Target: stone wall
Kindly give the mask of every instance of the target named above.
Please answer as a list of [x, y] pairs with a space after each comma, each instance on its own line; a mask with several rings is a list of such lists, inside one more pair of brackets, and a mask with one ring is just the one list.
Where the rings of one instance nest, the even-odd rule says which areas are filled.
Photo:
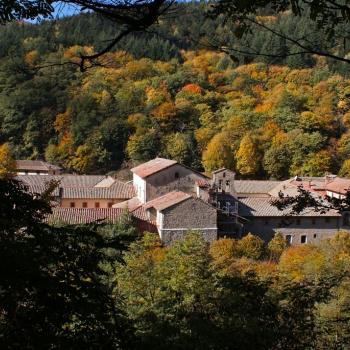
[[152, 175], [146, 178], [146, 192], [147, 202], [153, 199], [166, 194], [174, 190], [181, 191], [188, 193], [196, 194], [196, 188], [195, 184], [196, 180], [205, 179], [207, 178], [198, 173], [194, 172], [187, 168], [179, 164], [176, 164], [170, 167]]
[[[176, 241], [184, 238], [188, 232], [188, 230], [162, 230], [161, 234], [161, 238], [164, 245], [170, 245]], [[204, 239], [209, 243], [215, 241], [217, 238], [217, 231], [216, 229], [210, 230], [196, 229], [198, 230], [192, 230], [198, 232], [203, 235]]]
[[162, 241], [167, 244], [172, 241], [182, 238], [188, 230], [192, 230], [202, 232], [207, 241], [214, 241], [217, 237], [217, 213], [215, 209], [202, 201], [201, 199], [191, 198], [163, 211], [162, 212], [164, 216], [160, 234]]
[[245, 224], [244, 225], [243, 233], [245, 234], [249, 232], [253, 234], [257, 235], [267, 242], [271, 240], [276, 232], [281, 232], [284, 236], [291, 235], [293, 245], [301, 244], [301, 236], [306, 235], [307, 239], [307, 243], [318, 243], [322, 240], [330, 237], [337, 233], [340, 230], [347, 230], [350, 228], [345, 228], [341, 226], [341, 217], [300, 217], [296, 218], [282, 217], [248, 217], [250, 221]]

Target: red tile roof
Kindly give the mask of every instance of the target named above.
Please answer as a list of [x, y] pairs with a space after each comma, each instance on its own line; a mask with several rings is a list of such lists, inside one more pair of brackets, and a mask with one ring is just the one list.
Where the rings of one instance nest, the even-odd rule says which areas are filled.
[[327, 183], [326, 186], [325, 185], [327, 191], [335, 192], [341, 194], [346, 194], [350, 189], [350, 179], [346, 179], [336, 178], [331, 182]]
[[145, 209], [154, 208], [159, 211], [163, 210], [188, 199], [192, 197], [191, 195], [180, 191], [172, 191], [160, 197], [154, 199], [146, 203], [144, 206]]
[[131, 169], [131, 171], [140, 177], [143, 178], [147, 177], [178, 163], [174, 160], [172, 160], [161, 158], [156, 158], [154, 159], [149, 161]]
[[210, 185], [210, 181], [206, 180], [202, 179], [204, 180], [200, 179], [202, 180], [198, 180], [197, 179], [196, 184], [199, 186], [197, 187], [204, 188], [210, 187], [211, 183]]
[[46, 219], [50, 223], [78, 224], [82, 224], [91, 223], [97, 221], [116, 222], [121, 216], [124, 213], [124, 209], [106, 208], [63, 208], [58, 207], [54, 208], [52, 214]]

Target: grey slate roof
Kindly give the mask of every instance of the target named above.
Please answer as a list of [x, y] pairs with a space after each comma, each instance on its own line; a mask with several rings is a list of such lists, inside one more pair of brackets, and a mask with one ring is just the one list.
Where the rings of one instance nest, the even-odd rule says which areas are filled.
[[281, 181], [265, 180], [235, 180], [234, 183], [235, 189], [238, 194], [266, 194], [274, 188], [281, 183]]
[[[276, 217], [288, 215], [292, 217], [291, 210], [287, 210], [281, 211], [274, 206], [270, 204], [271, 198], [251, 197], [247, 197], [245, 198], [240, 198], [239, 203], [238, 212], [240, 216], [247, 217], [252, 217], [250, 216], [259, 217]], [[324, 214], [322, 214], [311, 209], [309, 209], [295, 216], [299, 216], [312, 217], [319, 216], [338, 217], [341, 215], [334, 210], [329, 211]]]
[[[118, 180], [109, 181], [107, 184], [106, 180], [106, 176], [100, 175], [20, 175], [16, 178], [21, 181], [29, 187], [29, 191], [35, 193], [39, 193], [43, 192], [50, 181], [59, 181], [59, 188], [61, 188], [61, 192], [62, 198], [73, 199], [73, 198], [80, 199], [127, 199], [131, 198], [135, 195], [133, 186], [129, 182], [129, 185]], [[57, 187], [53, 195], [58, 196], [59, 194], [59, 190]], [[100, 186], [105, 183], [106, 183], [106, 187], [102, 187]]]

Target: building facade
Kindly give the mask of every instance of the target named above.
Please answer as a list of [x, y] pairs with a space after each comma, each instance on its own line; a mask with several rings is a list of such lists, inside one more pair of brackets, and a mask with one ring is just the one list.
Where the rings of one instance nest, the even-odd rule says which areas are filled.
[[290, 244], [317, 243], [341, 230], [350, 230], [350, 213], [339, 213], [333, 210], [322, 213], [309, 209], [297, 215], [293, 214], [291, 210], [280, 211], [270, 202], [281, 193], [291, 196], [297, 195], [300, 187], [321, 198], [345, 198], [350, 188], [350, 180], [331, 176], [314, 178], [306, 177], [297, 177], [282, 181], [236, 180], [234, 172], [226, 169], [220, 169], [214, 172], [211, 178], [169, 159], [157, 158], [131, 169], [134, 181], [125, 183], [108, 176], [92, 175], [23, 175], [17, 177], [27, 185], [29, 190], [34, 193], [41, 193], [50, 181], [57, 181], [58, 185], [54, 192], [55, 200], [54, 214], [75, 224], [74, 213], [79, 217], [79, 221], [93, 221], [93, 218], [103, 218], [114, 221], [126, 210], [143, 224], [143, 229], [157, 232], [164, 243], [169, 244], [185, 236], [189, 229], [201, 232], [208, 242], [220, 237], [240, 238], [249, 232], [259, 236], [266, 242], [270, 241], [277, 232], [281, 233]]

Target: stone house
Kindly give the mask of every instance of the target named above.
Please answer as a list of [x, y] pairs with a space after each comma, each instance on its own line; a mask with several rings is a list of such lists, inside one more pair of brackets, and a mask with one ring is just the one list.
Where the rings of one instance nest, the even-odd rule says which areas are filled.
[[208, 241], [225, 236], [239, 238], [250, 232], [259, 236], [268, 243], [277, 231], [282, 233], [289, 243], [294, 244], [317, 243], [341, 230], [350, 230], [350, 213], [341, 214], [332, 210], [322, 214], [309, 209], [297, 216], [289, 211], [280, 211], [271, 204], [271, 200], [277, 197], [280, 192], [290, 196], [298, 195], [298, 188], [302, 187], [318, 197], [327, 197], [344, 198], [350, 188], [350, 180], [328, 175], [324, 177], [297, 177], [282, 181], [236, 180], [234, 172], [226, 169], [220, 169], [214, 172], [210, 178], [173, 160], [157, 158], [131, 169], [134, 181], [125, 183], [108, 176], [94, 175], [21, 175], [17, 178], [25, 183], [31, 192], [40, 194], [45, 188], [47, 183], [53, 180], [59, 181], [59, 185], [55, 190], [54, 194], [56, 201], [53, 215], [72, 223], [89, 222], [94, 219], [116, 220], [124, 210], [128, 210], [130, 214], [142, 223], [143, 230], [157, 232], [164, 243], [169, 244], [185, 235], [188, 230], [200, 231]]
[[172, 191], [181, 191], [195, 195], [196, 191], [195, 182], [198, 181], [209, 180], [209, 178], [202, 174], [187, 167], [182, 165], [175, 161], [162, 158], [156, 158], [131, 169], [133, 176], [133, 183], [137, 196], [141, 203], [145, 203], [158, 197], [166, 194]]
[[188, 230], [198, 231], [203, 234], [204, 238], [208, 241], [212, 241], [217, 239], [217, 212], [215, 208], [202, 200], [194, 197], [187, 193], [179, 191], [172, 191], [160, 197], [158, 197], [146, 203], [144, 207], [150, 220], [155, 221], [161, 240], [166, 244], [170, 244], [174, 241], [184, 236]]
[[54, 194], [56, 201], [56, 206], [64, 208], [111, 208], [117, 203], [123, 202], [134, 197], [135, 194], [133, 186], [129, 183], [124, 183], [111, 177], [102, 175], [58, 175], [60, 176], [48, 175], [37, 176], [31, 175], [21, 175], [16, 177], [29, 187], [29, 191], [36, 193], [42, 193], [45, 189], [48, 183], [52, 181], [58, 181], [58, 186], [55, 190]]
[[58, 175], [62, 173], [62, 168], [59, 167], [55, 165], [43, 161], [37, 160], [17, 160], [16, 162], [17, 174], [20, 175]]

